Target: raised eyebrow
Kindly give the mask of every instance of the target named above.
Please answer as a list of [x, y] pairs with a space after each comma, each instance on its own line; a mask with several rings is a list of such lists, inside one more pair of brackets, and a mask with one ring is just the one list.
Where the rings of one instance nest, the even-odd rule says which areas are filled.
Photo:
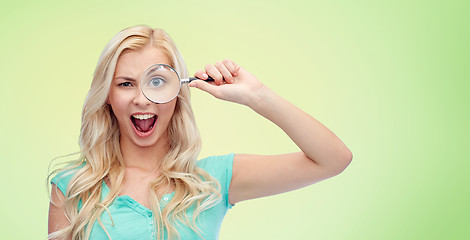
[[172, 72], [176, 72], [174, 73], [179, 74], [175, 71], [177, 70], [174, 70], [173, 66], [165, 64], [157, 64], [161, 66], [154, 68], [147, 73], [146, 74], [146, 75], [150, 75], [154, 72], [158, 70], [162, 67], [164, 66], [168, 67], [169, 66]]

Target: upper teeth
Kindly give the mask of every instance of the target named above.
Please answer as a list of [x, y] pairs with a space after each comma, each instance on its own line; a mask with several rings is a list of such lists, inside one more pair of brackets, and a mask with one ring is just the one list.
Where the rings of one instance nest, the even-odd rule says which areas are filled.
[[132, 115], [134, 118], [138, 119], [143, 120], [151, 118], [155, 116], [154, 114], [136, 114]]

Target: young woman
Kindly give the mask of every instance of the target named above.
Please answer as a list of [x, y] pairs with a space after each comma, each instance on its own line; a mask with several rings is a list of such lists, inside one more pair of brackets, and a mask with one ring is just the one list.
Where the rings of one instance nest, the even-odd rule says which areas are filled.
[[[281, 193], [307, 186], [340, 173], [347, 167], [352, 158], [351, 152], [333, 133], [319, 122], [273, 92], [256, 78], [231, 60], [224, 60], [197, 72], [195, 76], [200, 79], [214, 78], [213, 82], [195, 80], [188, 85], [184, 84], [175, 98], [169, 102], [157, 104], [150, 101], [141, 93], [139, 80], [146, 69], [153, 64], [162, 64], [170, 66], [184, 79], [188, 76], [184, 61], [171, 39], [163, 30], [150, 28], [146, 26], [136, 26], [121, 31], [106, 46], [100, 57], [91, 86], [83, 107], [80, 140], [80, 159], [72, 165], [56, 172], [52, 182], [51, 202], [49, 212], [49, 239], [217, 239], [222, 220], [227, 210], [240, 201]], [[302, 151], [280, 155], [265, 155], [233, 154], [214, 156], [197, 161], [201, 143], [189, 100], [189, 87], [201, 89], [220, 99], [246, 105], [281, 128]]]

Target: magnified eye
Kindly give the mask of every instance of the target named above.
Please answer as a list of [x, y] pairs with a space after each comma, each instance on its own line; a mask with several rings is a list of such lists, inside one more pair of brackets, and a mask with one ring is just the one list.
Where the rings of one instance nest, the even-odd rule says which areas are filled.
[[149, 86], [152, 87], [160, 87], [164, 84], [165, 84], [166, 80], [161, 77], [153, 77], [149, 82]]

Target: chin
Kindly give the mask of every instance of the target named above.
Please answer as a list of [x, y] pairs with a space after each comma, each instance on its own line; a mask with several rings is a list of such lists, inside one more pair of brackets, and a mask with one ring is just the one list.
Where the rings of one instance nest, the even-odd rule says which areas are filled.
[[155, 129], [157, 130], [150, 135], [146, 137], [134, 136], [134, 141], [133, 141], [135, 145], [142, 148], [146, 148], [160, 146], [168, 145], [168, 138], [166, 132], [158, 131], [161, 129]]

